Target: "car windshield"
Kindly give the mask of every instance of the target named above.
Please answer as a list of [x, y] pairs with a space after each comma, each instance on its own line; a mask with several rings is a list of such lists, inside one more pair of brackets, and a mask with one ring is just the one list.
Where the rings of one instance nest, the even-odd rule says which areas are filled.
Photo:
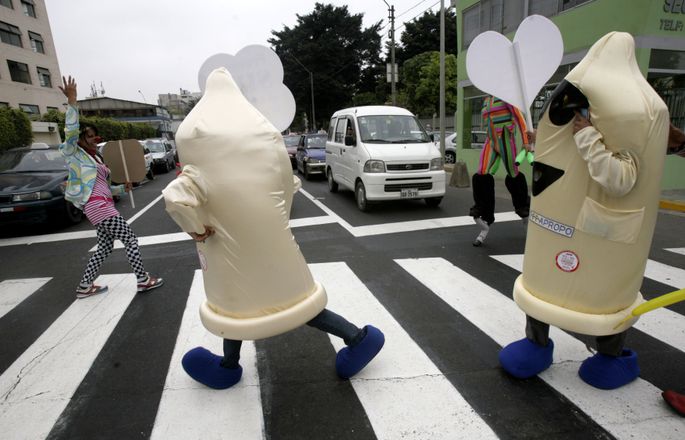
[[374, 115], [372, 116], [362, 116], [358, 118], [361, 140], [366, 143], [421, 143], [430, 142], [430, 138], [418, 121], [414, 116], [402, 115]]
[[306, 136], [306, 149], [324, 149], [326, 145], [327, 135], [323, 134], [322, 135], [312, 136]]
[[299, 136], [285, 136], [283, 137], [286, 147], [296, 147], [299, 141]]
[[164, 153], [165, 149], [164, 145], [160, 142], [151, 141], [147, 141], [145, 144], [151, 153]]
[[68, 169], [65, 159], [58, 150], [24, 150], [22, 151], [7, 151], [0, 155], [0, 173], [29, 172], [62, 171]]

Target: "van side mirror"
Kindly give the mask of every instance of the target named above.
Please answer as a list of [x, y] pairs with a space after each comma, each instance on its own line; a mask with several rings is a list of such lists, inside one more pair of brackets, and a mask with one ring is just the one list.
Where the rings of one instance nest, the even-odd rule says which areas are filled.
[[144, 152], [145, 154], [149, 154], [150, 152], [151, 151], [147, 148], [144, 148]]
[[355, 141], [354, 137], [350, 135], [346, 135], [344, 139], [344, 144], [347, 146], [353, 146], [355, 145]]

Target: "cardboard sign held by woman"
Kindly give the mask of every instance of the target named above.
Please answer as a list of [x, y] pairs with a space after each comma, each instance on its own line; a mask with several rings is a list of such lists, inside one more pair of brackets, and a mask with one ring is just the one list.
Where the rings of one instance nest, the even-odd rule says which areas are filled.
[[[110, 170], [112, 181], [120, 183], [125, 182], [140, 182], [145, 178], [146, 172], [144, 154], [144, 149], [136, 139], [127, 139], [126, 140], [110, 141], [105, 144], [102, 150], [102, 154], [105, 161]], [[129, 193], [132, 207], [135, 208], [132, 190]]]

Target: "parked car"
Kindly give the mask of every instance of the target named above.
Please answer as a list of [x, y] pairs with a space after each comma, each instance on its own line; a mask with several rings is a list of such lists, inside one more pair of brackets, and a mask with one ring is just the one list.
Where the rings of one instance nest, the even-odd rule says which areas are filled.
[[[452, 132], [445, 132], [445, 163], [453, 164], [456, 160], [456, 133]], [[440, 132], [434, 132], [434, 143], [437, 149], [440, 150], [440, 138], [439, 140]]]
[[325, 169], [325, 151], [327, 138], [327, 134], [305, 134], [300, 136], [296, 154], [296, 164], [297, 170], [303, 174], [305, 179], [309, 179], [310, 175], [315, 174], [319, 174], [324, 175]]
[[[149, 150], [145, 146], [145, 145], [142, 141], [138, 141], [143, 149], [144, 153], [145, 166], [146, 172], [146, 178], [149, 180], [154, 180], [153, 161], [152, 155]], [[98, 152], [102, 155], [104, 145], [108, 142], [102, 142], [97, 144]], [[134, 182], [134, 185], [141, 183], [139, 182]]]
[[175, 150], [170, 142], [165, 139], [157, 138], [159, 139], [147, 139], [141, 142], [149, 150], [152, 155], [154, 168], [160, 170], [166, 173], [176, 168], [177, 159]]
[[487, 137], [487, 133], [484, 131], [472, 131], [471, 134], [471, 148], [476, 149], [482, 149]]
[[436, 207], [440, 204], [445, 193], [445, 180], [444, 161], [428, 134], [424, 130], [415, 115], [403, 108], [391, 106], [365, 106], [338, 110], [331, 118], [326, 146], [326, 175], [330, 192], [337, 192], [339, 185], [354, 191], [357, 207], [362, 211], [368, 210], [369, 203], [374, 201], [423, 198], [429, 206]]
[[296, 159], [297, 147], [300, 140], [300, 135], [290, 134], [292, 135], [287, 135], [283, 136], [284, 143], [290, 159], [292, 168], [295, 169], [296, 167]]
[[65, 159], [60, 152], [57, 145], [50, 146], [42, 143], [37, 143], [30, 147], [16, 148], [8, 150], [0, 154], [0, 224], [35, 223], [55, 222], [68, 225], [78, 223], [82, 220], [83, 212], [64, 199], [64, 194], [68, 172], [68, 167]]

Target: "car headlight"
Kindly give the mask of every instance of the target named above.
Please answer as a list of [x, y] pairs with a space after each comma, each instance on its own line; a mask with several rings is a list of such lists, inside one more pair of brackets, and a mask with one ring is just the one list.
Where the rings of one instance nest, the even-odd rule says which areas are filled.
[[51, 199], [54, 196], [50, 192], [46, 191], [42, 191], [38, 192], [29, 193], [21, 194], [15, 194], [12, 198], [12, 202], [34, 201], [39, 200]]
[[363, 170], [364, 172], [371, 173], [381, 173], [385, 172], [385, 165], [384, 161], [378, 160], [368, 160], [364, 165]]
[[313, 158], [309, 158], [308, 162], [311, 163], [321, 163], [322, 161], [318, 159]]
[[444, 166], [444, 159], [440, 157], [438, 158], [431, 159], [430, 168], [431, 171], [436, 170], [443, 170]]

